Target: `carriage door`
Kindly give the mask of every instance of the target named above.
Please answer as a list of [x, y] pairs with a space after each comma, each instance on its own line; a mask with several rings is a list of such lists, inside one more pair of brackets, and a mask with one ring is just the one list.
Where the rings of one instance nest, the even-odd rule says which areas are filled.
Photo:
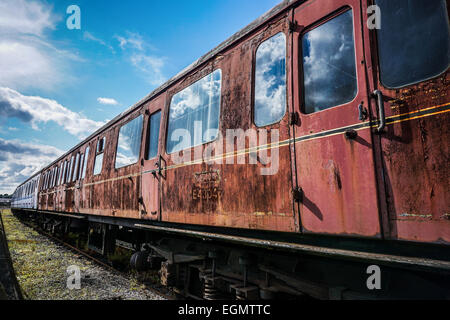
[[144, 131], [145, 142], [142, 145], [144, 149], [141, 154], [143, 154], [142, 165], [142, 185], [140, 203], [140, 213], [142, 219], [156, 220], [160, 220], [160, 181], [162, 176], [160, 171], [161, 165], [159, 136], [160, 138], [161, 114], [161, 109], [163, 105], [163, 101], [156, 100], [156, 102], [151, 104], [146, 111]]
[[361, 29], [361, 8], [359, 0], [342, 0], [330, 1], [320, 0], [306, 3], [295, 9], [293, 29], [293, 73], [299, 75], [294, 77], [294, 111], [299, 115], [294, 117], [295, 147], [298, 194], [302, 227], [305, 233], [316, 233], [371, 237], [381, 237], [373, 154], [372, 133], [369, 124], [370, 111]]
[[380, 131], [377, 135], [377, 144], [380, 148], [381, 165], [383, 176], [382, 183], [389, 216], [389, 237], [395, 239], [450, 243], [450, 221], [449, 217], [450, 199], [447, 193], [450, 189], [449, 168], [449, 151], [450, 93], [449, 52], [450, 44], [448, 10], [445, 0], [424, 1], [418, 0], [376, 0], [375, 4], [379, 6], [381, 17], [380, 29], [366, 32], [371, 35], [371, 48], [365, 51], [372, 54], [372, 77], [371, 90], [377, 98], [373, 103], [378, 105], [380, 121], [377, 125]]

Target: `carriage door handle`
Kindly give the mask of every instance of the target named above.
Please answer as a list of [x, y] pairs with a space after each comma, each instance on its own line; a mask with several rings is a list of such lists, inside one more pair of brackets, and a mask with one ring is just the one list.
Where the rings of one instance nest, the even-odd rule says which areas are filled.
[[382, 92], [379, 90], [375, 90], [372, 95], [375, 98], [377, 98], [377, 102], [379, 110], [379, 114], [380, 124], [378, 128], [377, 127], [377, 132], [380, 133], [383, 131], [386, 126], [386, 121], [384, 105], [383, 96]]

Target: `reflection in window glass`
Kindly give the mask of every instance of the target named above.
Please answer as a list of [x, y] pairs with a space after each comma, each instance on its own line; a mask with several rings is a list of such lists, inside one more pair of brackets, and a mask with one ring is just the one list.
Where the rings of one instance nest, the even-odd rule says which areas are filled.
[[58, 168], [57, 165], [54, 169], [54, 174], [53, 181], [52, 183], [54, 188], [56, 185], [56, 184], [58, 173]]
[[63, 164], [64, 165], [63, 170], [63, 174], [61, 179], [61, 183], [63, 184], [67, 181], [65, 179], [66, 175], [67, 161], [66, 159]]
[[137, 163], [139, 158], [141, 142], [142, 134], [143, 116], [139, 116], [139, 117], [129, 122], [121, 127], [119, 132], [119, 136], [117, 149], [116, 158], [115, 168], [120, 168], [131, 165]]
[[279, 33], [261, 44], [256, 53], [255, 86], [255, 109], [254, 113], [255, 117], [255, 124], [260, 127], [275, 123], [282, 119], [286, 111], [286, 38], [284, 33]]
[[60, 166], [58, 180], [58, 185], [61, 185], [61, 179], [63, 172], [63, 163], [61, 163]]
[[78, 167], [79, 163], [80, 155], [81, 154], [77, 153], [74, 167], [73, 177], [72, 181], [76, 181], [78, 178]]
[[84, 170], [85, 155], [83, 154], [81, 154], [80, 159], [80, 164], [78, 176], [79, 179], [82, 179], [82, 173]]
[[104, 137], [98, 141], [97, 146], [97, 153], [102, 153], [104, 150], [106, 138]]
[[84, 161], [84, 165], [81, 178], [84, 179], [86, 175], [86, 169], [88, 164], [89, 154], [89, 149], [91, 148], [87, 147], [85, 152]]
[[377, 5], [381, 8], [381, 30], [378, 30], [378, 41], [381, 77], [382, 84], [390, 88], [397, 88], [432, 78], [443, 72], [448, 68], [450, 51], [448, 18], [445, 0], [424, 1], [420, 0], [376, 0]]
[[161, 117], [161, 112], [159, 111], [151, 116], [149, 122], [149, 141], [147, 153], [146, 158], [147, 160], [155, 158], [158, 154], [158, 145], [160, 129]]
[[93, 174], [96, 175], [100, 174], [102, 170], [103, 162], [103, 154], [106, 142], [106, 138], [104, 136], [102, 139], [98, 140], [97, 145], [97, 149], [96, 147], [97, 153], [95, 159], [94, 167], [94, 171]]
[[218, 135], [220, 110], [221, 88], [221, 70], [219, 69], [205, 77], [173, 96], [170, 107], [167, 141], [167, 151], [169, 154], [210, 142], [216, 139]]
[[66, 180], [68, 183], [72, 181], [71, 180], [73, 172], [74, 160], [74, 156], [72, 156], [70, 162], [68, 172], [67, 180]]
[[357, 92], [357, 84], [353, 28], [353, 20], [352, 11], [350, 10], [342, 14], [306, 33], [303, 37], [303, 42], [304, 100], [304, 112], [308, 114], [320, 111], [352, 101], [355, 97]]
[[94, 175], [96, 175], [100, 174], [102, 170], [103, 158], [103, 153], [98, 155], [97, 155], [95, 159], [94, 171]]

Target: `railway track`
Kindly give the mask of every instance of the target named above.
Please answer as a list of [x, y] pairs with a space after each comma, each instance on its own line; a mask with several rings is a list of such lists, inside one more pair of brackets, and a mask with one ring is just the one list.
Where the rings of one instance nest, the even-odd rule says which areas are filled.
[[[19, 219], [20, 223], [36, 232], [41, 236], [47, 239], [51, 242], [64, 248], [75, 255], [79, 257], [81, 256], [85, 258], [90, 261], [101, 269], [103, 269], [107, 271], [111, 274], [118, 277], [121, 276], [128, 277], [129, 274], [114, 267], [105, 260], [75, 246], [52, 234], [41, 228], [32, 222]], [[155, 295], [167, 300], [176, 300], [176, 296], [171, 294], [170, 292], [165, 292], [161, 290], [153, 283], [146, 281], [139, 281], [139, 285], [145, 286], [145, 289], [153, 295]], [[15, 239], [13, 241], [17, 243], [26, 242], [31, 242], [31, 240]], [[121, 299], [120, 295], [117, 299]]]
[[[23, 224], [36, 231], [40, 234], [48, 238], [54, 242], [61, 245], [67, 249], [77, 254], [79, 254], [85, 257], [96, 264], [108, 270], [113, 273], [118, 274], [124, 274], [124, 272], [112, 266], [108, 262], [96, 257], [92, 254], [78, 248], [46, 231], [32, 223], [26, 221], [20, 220]], [[175, 295], [169, 294], [157, 289], [154, 284], [143, 282], [146, 287], [146, 289], [168, 300], [176, 300]]]

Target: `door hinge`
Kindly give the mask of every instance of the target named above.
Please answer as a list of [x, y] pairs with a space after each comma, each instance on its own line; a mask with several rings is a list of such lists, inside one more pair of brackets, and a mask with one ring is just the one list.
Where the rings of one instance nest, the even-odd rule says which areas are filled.
[[298, 203], [303, 203], [303, 199], [304, 195], [303, 189], [299, 187], [295, 187], [294, 189], [293, 187], [292, 193], [294, 201]]
[[300, 118], [298, 112], [291, 112], [290, 115], [289, 120], [289, 124], [292, 125], [299, 125], [300, 123]]

